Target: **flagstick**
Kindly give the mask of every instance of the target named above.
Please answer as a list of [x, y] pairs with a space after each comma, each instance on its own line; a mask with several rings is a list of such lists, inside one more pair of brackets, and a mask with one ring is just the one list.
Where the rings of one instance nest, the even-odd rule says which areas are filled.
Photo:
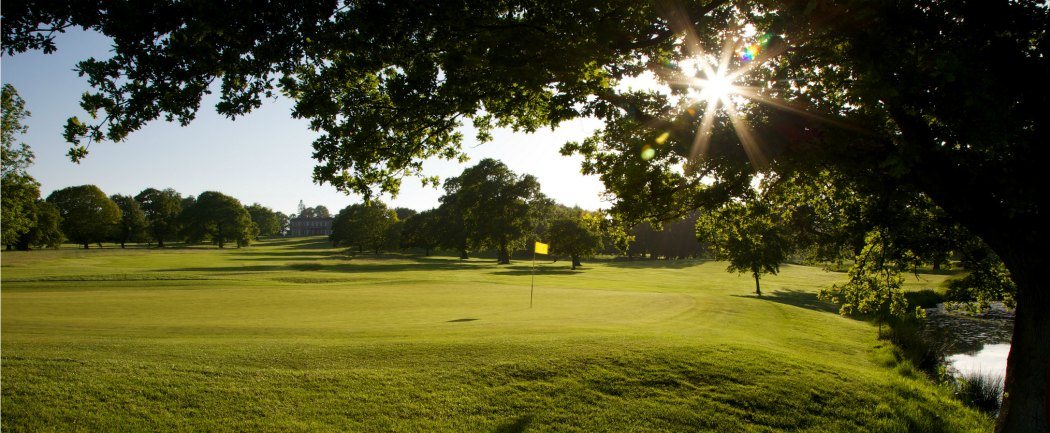
[[534, 291], [535, 271], [535, 260], [536, 256], [535, 247], [534, 248], [534, 253], [532, 263], [532, 283], [530, 289], [530, 309], [533, 308], [533, 295]]

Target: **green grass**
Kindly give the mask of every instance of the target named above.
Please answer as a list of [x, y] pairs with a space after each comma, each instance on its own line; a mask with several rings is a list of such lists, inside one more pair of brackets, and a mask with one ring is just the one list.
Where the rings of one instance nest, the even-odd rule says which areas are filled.
[[[581, 431], [990, 431], [990, 417], [965, 407], [897, 357], [888, 343], [877, 340], [874, 325], [840, 317], [814, 293], [844, 276], [811, 267], [786, 265], [779, 276], [763, 279], [764, 298], [754, 298], [751, 278], [724, 272], [725, 263], [694, 261], [606, 262], [571, 271], [565, 262], [541, 264], [536, 275], [535, 306], [529, 309], [530, 271], [526, 261], [500, 267], [488, 261], [429, 258], [346, 256], [315, 238], [267, 242], [247, 249], [91, 250], [4, 252], [2, 256], [2, 427], [3, 431]], [[945, 276], [932, 275], [912, 286], [936, 286]]]

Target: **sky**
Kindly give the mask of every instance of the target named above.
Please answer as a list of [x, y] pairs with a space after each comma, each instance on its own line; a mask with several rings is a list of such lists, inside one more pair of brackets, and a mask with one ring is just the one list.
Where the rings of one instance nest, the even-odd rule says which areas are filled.
[[[343, 194], [330, 185], [318, 185], [312, 181], [312, 142], [319, 134], [309, 129], [307, 120], [291, 118], [292, 101], [284, 98], [267, 102], [249, 115], [231, 120], [214, 112], [215, 97], [205, 97], [195, 121], [187, 127], [157, 119], [121, 142], [92, 143], [89, 155], [77, 165], [66, 156], [69, 146], [60, 135], [67, 117], [89, 118], [79, 106], [80, 95], [89, 90], [86, 80], [73, 71], [76, 62], [90, 57], [109, 58], [110, 41], [100, 34], [75, 31], [57, 37], [58, 52], [46, 55], [38, 51], [1, 57], [0, 80], [15, 86], [32, 115], [26, 122], [30, 130], [20, 138], [36, 155], [35, 163], [28, 171], [41, 185], [42, 197], [67, 186], [95, 184], [108, 194], [134, 195], [146, 188], [173, 188], [186, 196], [212, 190], [236, 197], [244, 204], [258, 203], [284, 213], [295, 213], [300, 199], [308, 206], [324, 205], [333, 212], [360, 200], [360, 196]], [[592, 209], [609, 208], [609, 203], [601, 198], [603, 188], [598, 177], [580, 175], [580, 156], [564, 157], [558, 152], [564, 142], [584, 139], [603, 124], [594, 118], [563, 123], [559, 128], [528, 134], [496, 129], [491, 142], [478, 145], [471, 130], [464, 128], [464, 148], [471, 160], [465, 163], [432, 159], [424, 162], [424, 174], [448, 178], [486, 157], [499, 159], [517, 173], [536, 175], [546, 195], [565, 205]], [[422, 186], [416, 178], [405, 178], [397, 198], [381, 197], [389, 205], [423, 210], [436, 206], [443, 190]]]

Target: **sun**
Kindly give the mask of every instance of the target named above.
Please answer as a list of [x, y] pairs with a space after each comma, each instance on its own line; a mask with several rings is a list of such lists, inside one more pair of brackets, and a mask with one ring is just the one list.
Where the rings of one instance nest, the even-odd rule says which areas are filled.
[[693, 86], [701, 91], [699, 93], [700, 99], [707, 100], [722, 100], [731, 95], [738, 92], [738, 88], [734, 85], [733, 78], [723, 73], [715, 72], [709, 72], [710, 75], [703, 79], [696, 79]]

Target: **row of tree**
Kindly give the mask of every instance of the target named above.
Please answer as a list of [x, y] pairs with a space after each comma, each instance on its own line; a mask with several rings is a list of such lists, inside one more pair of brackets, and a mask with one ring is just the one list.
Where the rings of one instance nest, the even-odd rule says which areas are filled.
[[[180, 241], [192, 244], [210, 242], [222, 248], [233, 242], [239, 247], [246, 246], [259, 237], [279, 235], [287, 225], [288, 217], [256, 203], [245, 208], [236, 198], [214, 191], [206, 191], [197, 196], [183, 197], [173, 189], [160, 190], [148, 188], [135, 196], [121, 195], [108, 196], [95, 185], [81, 185], [55, 190], [44, 200], [33, 198], [32, 204], [35, 214], [21, 215], [29, 222], [25, 229], [8, 231], [5, 224], [4, 242], [8, 248], [28, 249], [32, 247], [57, 247], [64, 239], [86, 247], [104, 242], [116, 242], [123, 248], [129, 243], [155, 242], [160, 248], [173, 241]], [[5, 195], [4, 209], [15, 215], [15, 200], [8, 200]]]
[[[24, 121], [30, 114], [25, 107], [25, 102], [13, 86], [7, 84], [2, 87], [2, 204], [2, 231], [0, 241], [9, 249], [27, 250], [31, 247], [56, 247], [66, 240], [88, 247], [92, 244], [113, 241], [124, 247], [127, 243], [155, 242], [162, 248], [167, 242], [182, 241], [189, 243], [213, 242], [221, 248], [231, 242], [243, 247], [259, 237], [283, 234], [288, 226], [290, 217], [259, 204], [244, 206], [235, 198], [213, 191], [204, 192], [197, 196], [184, 197], [173, 189], [147, 188], [135, 196], [119, 195], [108, 196], [95, 185], [74, 186], [54, 191], [45, 200], [40, 197], [39, 184], [27, 171], [35, 156], [25, 143], [17, 142], [15, 137], [27, 131]], [[301, 206], [300, 213], [310, 216], [328, 216], [328, 211], [322, 206], [307, 208]]]
[[339, 212], [335, 217], [331, 239], [335, 245], [355, 247], [360, 251], [370, 250], [377, 253], [384, 248], [421, 248], [428, 256], [435, 247], [457, 251], [461, 258], [468, 258], [471, 251], [494, 250], [500, 264], [510, 263], [512, 251], [525, 248], [535, 241], [544, 241], [551, 245], [551, 254], [572, 258], [573, 268], [580, 265], [581, 257], [597, 253], [605, 245], [603, 233], [604, 218], [598, 213], [591, 213], [557, 204], [541, 193], [538, 181], [532, 175], [517, 175], [499, 160], [485, 159], [444, 183], [445, 192], [438, 207], [420, 212], [403, 208], [390, 209], [380, 201], [350, 205]]

